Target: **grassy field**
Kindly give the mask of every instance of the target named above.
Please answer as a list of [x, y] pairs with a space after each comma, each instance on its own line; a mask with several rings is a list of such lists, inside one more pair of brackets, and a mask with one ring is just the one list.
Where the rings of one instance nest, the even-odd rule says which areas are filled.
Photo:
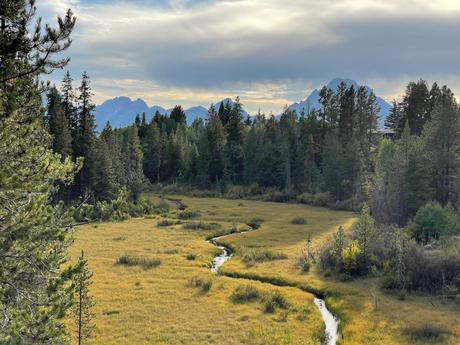
[[[219, 223], [223, 231], [234, 226], [241, 230], [256, 218], [261, 224], [259, 229], [242, 234], [232, 234], [219, 239], [236, 250], [235, 256], [221, 268], [223, 275], [217, 276], [211, 274], [208, 266], [217, 250], [204, 240], [217, 230], [183, 229], [181, 225], [157, 227], [158, 219], [131, 220], [125, 222], [83, 226], [76, 231], [76, 243], [71, 250], [74, 259], [83, 248], [87, 254], [94, 277], [92, 291], [96, 300], [96, 344], [319, 344], [323, 328], [320, 314], [313, 304], [311, 294], [289, 287], [279, 287], [251, 280], [230, 278], [224, 275], [280, 281], [331, 293], [327, 304], [341, 316], [341, 344], [459, 344], [460, 330], [460, 307], [453, 302], [422, 296], [409, 295], [404, 301], [376, 289], [375, 278], [341, 282], [324, 277], [314, 268], [305, 275], [295, 263], [309, 235], [316, 245], [327, 240], [340, 224], [349, 229], [357, 216], [353, 213], [332, 211], [303, 205], [220, 199], [179, 197], [191, 210], [198, 212], [199, 216], [184, 222]], [[256, 286], [263, 296], [277, 290], [285, 296], [291, 307], [285, 310], [278, 308], [274, 314], [264, 312], [264, 297], [254, 302], [239, 304], [232, 302], [231, 295], [240, 284]], [[441, 338], [422, 341], [409, 337], [408, 331], [429, 324], [439, 325], [448, 332]], [[146, 270], [139, 267], [127, 267], [114, 264], [118, 256], [125, 255], [162, 260], [158, 267]], [[209, 291], [188, 286], [194, 276], [204, 281], [212, 278], [212, 286]], [[268, 251], [276, 259], [264, 262], [246, 260]], [[292, 224], [295, 217], [302, 217], [307, 224]], [[186, 260], [189, 254], [197, 255], [195, 260]], [[177, 218], [174, 210], [168, 217]]]

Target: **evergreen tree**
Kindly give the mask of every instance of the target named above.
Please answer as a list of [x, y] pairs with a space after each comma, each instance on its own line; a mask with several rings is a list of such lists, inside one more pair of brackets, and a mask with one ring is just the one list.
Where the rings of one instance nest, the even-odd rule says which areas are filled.
[[431, 185], [434, 189], [434, 198], [443, 205], [449, 203], [456, 203], [458, 200], [458, 196], [460, 172], [460, 119], [458, 107], [451, 90], [444, 86], [437, 97], [437, 101], [431, 119], [427, 124], [423, 133], [424, 149], [427, 154], [431, 178]]
[[414, 216], [419, 207], [420, 207], [430, 200], [432, 193], [430, 186], [430, 178], [427, 167], [425, 153], [421, 142], [418, 137], [410, 135], [410, 128], [407, 120], [401, 139], [398, 141], [397, 150], [399, 168], [401, 172], [401, 223], [403, 224], [410, 218]]
[[116, 172], [113, 165], [113, 160], [106, 141], [102, 138], [96, 138], [91, 147], [91, 156], [93, 160], [93, 165], [90, 178], [90, 187], [96, 199], [109, 201], [110, 200], [115, 199], [118, 194], [119, 184], [118, 186]]
[[83, 157], [83, 167], [77, 175], [76, 178], [75, 188], [77, 195], [75, 196], [82, 196], [91, 192], [91, 179], [94, 174], [95, 154], [93, 147], [96, 137], [95, 127], [96, 128], [94, 113], [95, 106], [92, 100], [92, 94], [90, 84], [90, 80], [88, 75], [85, 71], [82, 75], [82, 80], [80, 88], [79, 86], [78, 109], [78, 129], [76, 141], [76, 157]]
[[145, 133], [144, 141], [142, 147], [144, 160], [143, 161], [143, 167], [145, 176], [152, 182], [158, 182], [160, 178], [161, 156], [161, 144], [160, 131], [156, 123], [157, 122], [152, 121], [147, 127]]
[[68, 59], [52, 59], [70, 45], [70, 34], [76, 21], [70, 10], [64, 18], [59, 18], [57, 29], [47, 26], [44, 33], [38, 22], [34, 29], [35, 6], [33, 2], [9, 0], [0, 4], [0, 230], [0, 344], [59, 344], [65, 341], [64, 317], [71, 304], [72, 290], [68, 287], [73, 269], [62, 267], [69, 243], [69, 218], [61, 205], [49, 204], [56, 191], [55, 185], [71, 181], [75, 167], [69, 159], [62, 161], [51, 149], [52, 141], [43, 124], [42, 100], [36, 79], [44, 72], [50, 72], [57, 67], [64, 67]]
[[181, 106], [175, 106], [171, 112], [170, 114], [170, 118], [175, 122], [175, 129], [178, 125], [185, 124], [186, 124], [186, 115]]
[[396, 100], [392, 100], [392, 106], [389, 114], [385, 120], [385, 127], [390, 129], [397, 130], [400, 119], [401, 113], [400, 106]]
[[205, 150], [203, 158], [209, 156], [209, 169], [208, 173], [212, 182], [217, 182], [222, 178], [224, 170], [224, 148], [226, 144], [226, 137], [223, 125], [212, 104], [208, 111], [208, 118], [205, 133], [206, 137], [205, 142], [208, 144], [200, 146]]
[[131, 195], [135, 199], [137, 199], [141, 193], [144, 181], [143, 168], [143, 155], [140, 144], [137, 126], [133, 125], [127, 129], [126, 136], [123, 149], [126, 184]]
[[76, 150], [78, 127], [78, 115], [76, 107], [76, 98], [73, 87], [73, 80], [71, 76], [69, 71], [67, 71], [62, 81], [61, 88], [62, 98], [61, 96], [62, 103], [62, 107], [69, 126], [72, 138], [72, 150], [74, 154]]
[[81, 345], [88, 342], [91, 338], [94, 327], [93, 321], [94, 315], [92, 310], [95, 304], [93, 299], [89, 292], [89, 288], [92, 283], [91, 279], [92, 275], [88, 268], [88, 263], [83, 251], [82, 251], [78, 261], [73, 279], [73, 283], [75, 288], [76, 302], [73, 307], [73, 311], [75, 324], [76, 341], [78, 345]]
[[244, 156], [242, 144], [243, 142], [243, 123], [242, 106], [237, 97], [230, 112], [228, 121], [225, 126], [227, 136], [227, 140], [224, 151], [224, 174], [227, 181], [234, 183], [238, 183], [242, 182], [244, 170]]
[[426, 81], [421, 79], [417, 82], [412, 82], [407, 85], [406, 89], [406, 93], [403, 99], [402, 106], [402, 116], [400, 116], [398, 127], [398, 133], [402, 132], [407, 121], [409, 123], [410, 133], [413, 135], [420, 135], [426, 122], [430, 117], [430, 105], [429, 100], [430, 96]]
[[49, 131], [53, 136], [53, 151], [60, 154], [63, 159], [72, 155], [72, 139], [68, 121], [61, 103], [61, 98], [57, 89], [53, 86], [50, 90], [47, 96], [48, 100], [46, 118]]

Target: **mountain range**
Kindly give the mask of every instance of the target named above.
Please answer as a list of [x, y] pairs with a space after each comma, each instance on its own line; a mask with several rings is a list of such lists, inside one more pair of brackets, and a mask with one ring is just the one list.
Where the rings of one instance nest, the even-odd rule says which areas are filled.
[[[315, 110], [321, 109], [321, 105], [319, 102], [320, 97], [318, 89], [314, 89], [308, 97], [304, 100], [293, 104], [288, 107], [289, 110], [294, 110], [299, 114], [302, 110], [306, 113], [312, 110], [317, 109]], [[380, 109], [378, 123], [379, 127], [384, 127], [384, 122], [390, 111], [391, 105], [381, 97], [376, 97], [376, 102]], [[344, 82], [348, 88], [353, 86], [356, 92], [360, 85], [355, 81], [351, 79], [334, 78], [327, 85], [332, 91], [336, 92], [340, 83]], [[373, 91], [370, 87], [366, 86], [368, 93]]]
[[[145, 113], [147, 121], [151, 120], [156, 111], [162, 114], [169, 114], [172, 109], [166, 109], [158, 105], [149, 106], [145, 101], [139, 98], [135, 100], [125, 96], [119, 96], [105, 101], [96, 107], [96, 122], [98, 130], [102, 129], [108, 121], [111, 123], [112, 127], [121, 127], [129, 125], [133, 123], [136, 115]], [[310, 110], [322, 108], [319, 102], [319, 90], [315, 88], [305, 100], [291, 104], [288, 109], [294, 110], [300, 113], [303, 109], [306, 113]], [[187, 123], [190, 124], [197, 118], [206, 118], [207, 114], [207, 108], [201, 105], [188, 108], [184, 110], [187, 118]], [[377, 102], [380, 108], [379, 119], [379, 126], [383, 128], [383, 123], [390, 110], [390, 104], [380, 97], [377, 97]], [[341, 82], [345, 82], [348, 87], [353, 85], [356, 90], [359, 86], [355, 80], [347, 79], [335, 78], [326, 85], [335, 92]], [[214, 106], [217, 110], [221, 102], [233, 104], [233, 102], [229, 97], [223, 100], [215, 103]], [[243, 114], [245, 117], [249, 114], [243, 110]], [[373, 90], [366, 86], [369, 92]]]

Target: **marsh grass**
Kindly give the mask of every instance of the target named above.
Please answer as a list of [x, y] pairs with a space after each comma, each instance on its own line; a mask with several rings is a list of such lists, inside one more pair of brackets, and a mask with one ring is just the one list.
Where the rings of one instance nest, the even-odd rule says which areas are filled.
[[233, 292], [231, 296], [231, 301], [234, 303], [238, 304], [242, 304], [255, 301], [261, 297], [261, 294], [257, 288], [251, 285], [239, 285]]
[[163, 219], [164, 220], [160, 220], [157, 224], [157, 226], [161, 227], [165, 227], [170, 226], [182, 224], [182, 222], [181, 220]]
[[118, 257], [116, 261], [116, 264], [130, 267], [133, 266], [138, 266], [143, 268], [144, 269], [150, 269], [158, 266], [162, 263], [160, 259], [153, 258], [153, 259], [149, 258], [145, 258], [127, 255], [123, 255], [119, 257]]
[[252, 218], [249, 222], [245, 223], [250, 227], [255, 230], [260, 228], [262, 223], [263, 223], [264, 219], [256, 217], [257, 218]]
[[296, 217], [291, 220], [291, 224], [298, 225], [302, 225], [307, 224], [307, 220], [303, 217]]
[[184, 229], [199, 230], [215, 230], [220, 228], [220, 224], [216, 223], [195, 222], [188, 222], [182, 225]]
[[406, 332], [412, 339], [421, 341], [430, 340], [439, 340], [448, 333], [447, 330], [440, 326], [434, 324], [430, 322], [425, 323], [425, 324], [406, 329]]
[[283, 260], [288, 258], [286, 254], [278, 252], [271, 250], [264, 250], [252, 249], [246, 251], [242, 258], [242, 262], [248, 267], [254, 266], [257, 263], [279, 260]]
[[184, 219], [183, 220], [195, 218], [200, 216], [200, 213], [197, 211], [185, 210], [183, 211], [178, 213], [177, 217], [180, 219]]

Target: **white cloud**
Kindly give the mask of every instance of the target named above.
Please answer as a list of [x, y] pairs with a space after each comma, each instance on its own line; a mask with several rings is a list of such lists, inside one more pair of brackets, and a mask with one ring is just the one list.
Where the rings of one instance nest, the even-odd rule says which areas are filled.
[[385, 97], [391, 98], [403, 91], [406, 81], [422, 76], [435, 77], [442, 82], [450, 81], [456, 85], [456, 62], [460, 52], [460, 24], [457, 19], [460, 13], [460, 1], [444, 0], [386, 0], [321, 0], [236, 0], [195, 2], [188, 0], [169, 0], [166, 6], [156, 6], [125, 1], [102, 3], [72, 0], [44, 0], [38, 4], [47, 15], [64, 12], [67, 7], [73, 7], [77, 15], [77, 29], [74, 36], [74, 43], [69, 53], [72, 57], [71, 70], [78, 73], [86, 69], [93, 77], [97, 99], [124, 94], [131, 96], [143, 96], [155, 102], [162, 100], [167, 103], [207, 104], [222, 96], [241, 96], [252, 110], [260, 106], [267, 111], [280, 111], [284, 104], [305, 97], [306, 92], [336, 76], [351, 77], [368, 84]]

